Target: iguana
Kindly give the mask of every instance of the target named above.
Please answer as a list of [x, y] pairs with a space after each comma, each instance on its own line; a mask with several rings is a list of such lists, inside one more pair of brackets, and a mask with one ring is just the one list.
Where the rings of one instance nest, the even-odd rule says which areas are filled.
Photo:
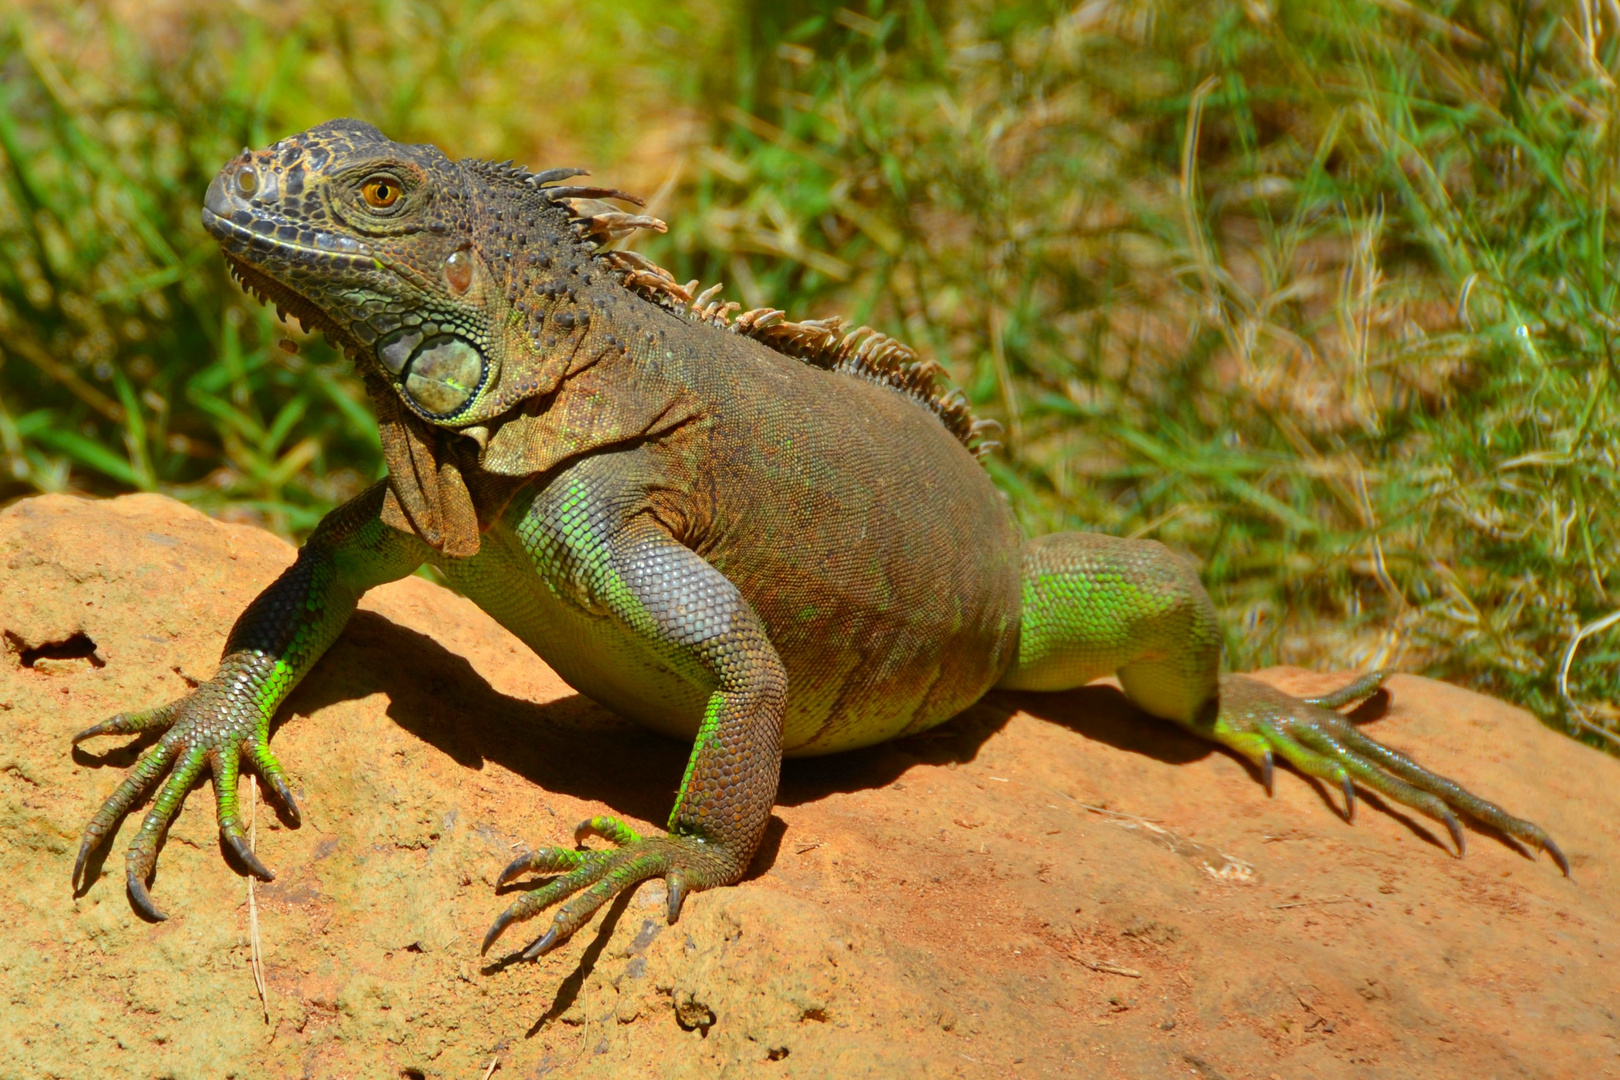
[[694, 745], [664, 835], [641, 835], [611, 816], [582, 822], [571, 846], [540, 847], [504, 868], [501, 885], [534, 874], [542, 880], [496, 918], [483, 950], [510, 924], [561, 903], [526, 957], [553, 949], [622, 889], [663, 876], [673, 922], [689, 892], [737, 882], [750, 862], [773, 809], [783, 755], [829, 754], [919, 732], [951, 718], [993, 687], [1060, 692], [1114, 672], [1132, 703], [1253, 761], [1270, 791], [1274, 756], [1340, 787], [1353, 816], [1356, 784], [1443, 822], [1463, 854], [1459, 812], [1569, 864], [1548, 834], [1366, 736], [1335, 710], [1376, 690], [1381, 672], [1318, 699], [1296, 699], [1247, 677], [1218, 674], [1222, 643], [1212, 603], [1190, 566], [1158, 542], [1065, 532], [1021, 543], [1007, 505], [978, 461], [993, 434], [912, 350], [881, 334], [834, 320], [792, 321], [776, 309], [745, 311], [608, 242], [664, 223], [611, 205], [638, 202], [618, 190], [567, 184], [583, 172], [451, 159], [434, 146], [395, 144], [365, 122], [337, 119], [230, 161], [208, 187], [201, 218], [244, 287], [332, 339], [359, 369], [377, 414], [388, 477], [322, 519], [289, 569], [251, 603], [231, 630], [217, 673], [185, 697], [156, 709], [121, 714], [74, 737], [163, 731], [88, 824], [73, 875], [142, 795], [162, 782], [127, 852], [127, 890], [140, 913], [160, 919], [147, 888], [168, 823], [205, 770], [212, 774], [221, 837], [253, 875], [273, 877], [245, 843], [236, 790], [245, 758], [296, 821], [296, 803], [267, 739], [272, 715], [341, 631], [365, 591], [430, 565], [536, 651], [572, 687], [625, 716]]

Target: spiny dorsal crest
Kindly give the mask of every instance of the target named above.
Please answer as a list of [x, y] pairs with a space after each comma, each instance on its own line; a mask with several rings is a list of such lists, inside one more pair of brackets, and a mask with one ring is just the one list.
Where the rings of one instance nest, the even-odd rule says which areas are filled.
[[755, 340], [779, 352], [820, 368], [860, 377], [903, 393], [932, 411], [956, 439], [981, 459], [1001, 444], [990, 437], [1001, 429], [997, 421], [975, 418], [961, 390], [943, 391], [939, 384], [940, 368], [933, 362], [920, 359], [912, 348], [867, 326], [853, 327], [841, 318], [791, 321], [781, 309], [765, 308], [743, 311], [739, 303], [719, 300], [720, 284], [699, 292], [699, 281], [679, 284], [669, 272], [635, 251], [609, 250], [606, 246], [641, 229], [666, 232], [666, 223], [654, 217], [621, 211], [604, 200], [613, 199], [644, 207], [644, 201], [617, 189], [559, 184], [564, 180], [589, 174], [583, 169], [562, 168], [530, 173], [507, 162], [497, 168], [541, 191], [552, 203], [566, 208], [579, 239], [595, 245], [597, 258], [620, 274], [623, 284], [632, 291], [695, 322], [706, 323]]

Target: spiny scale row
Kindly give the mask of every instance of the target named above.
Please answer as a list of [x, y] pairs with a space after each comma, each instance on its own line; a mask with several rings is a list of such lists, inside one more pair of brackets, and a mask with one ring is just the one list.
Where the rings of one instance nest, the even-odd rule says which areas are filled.
[[[942, 393], [938, 385], [939, 365], [919, 359], [912, 348], [865, 325], [853, 328], [842, 318], [790, 321], [780, 309], [764, 308], [742, 311], [739, 303], [717, 299], [722, 286], [717, 284], [699, 292], [697, 279], [682, 285], [666, 270], [634, 251], [599, 251], [599, 257], [622, 275], [623, 284], [639, 294], [688, 317], [755, 339], [777, 351], [823, 369], [861, 377], [906, 394], [935, 413], [949, 432], [981, 459], [1001, 444], [989, 436], [1001, 430], [997, 421], [975, 418], [961, 390]], [[656, 219], [613, 213], [605, 219], [583, 218], [575, 220], [582, 238], [593, 239], [610, 233], [624, 219], [634, 222], [626, 231], [647, 226], [664, 232], [664, 223]]]

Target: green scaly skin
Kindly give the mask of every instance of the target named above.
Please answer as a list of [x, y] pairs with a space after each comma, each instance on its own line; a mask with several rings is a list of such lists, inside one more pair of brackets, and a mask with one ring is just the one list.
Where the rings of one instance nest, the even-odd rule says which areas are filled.
[[968, 449], [961, 409], [891, 378], [855, 377], [789, 339], [778, 352], [742, 316], [730, 330], [663, 303], [582, 235], [577, 198], [608, 193], [552, 186], [569, 176], [447, 158], [432, 146], [401, 146], [358, 121], [334, 121], [230, 162], [208, 190], [203, 218], [246, 286], [329, 335], [359, 367], [377, 409], [390, 476], [326, 518], [289, 568], [237, 621], [216, 676], [177, 703], [119, 716], [76, 736], [165, 731], [89, 823], [74, 874], [148, 789], [159, 788], [129, 851], [126, 880], [136, 907], [159, 919], [147, 889], [165, 828], [204, 769], [213, 775], [222, 837], [254, 874], [271, 877], [243, 843], [235, 786], [245, 758], [296, 815], [284, 774], [267, 746], [270, 717], [339, 633], [364, 591], [430, 563], [584, 693], [644, 725], [694, 742], [665, 835], [641, 836], [614, 818], [591, 818], [575, 834], [606, 839], [609, 849], [543, 847], [506, 867], [501, 884], [532, 874], [545, 879], [497, 918], [484, 949], [509, 925], [559, 905], [527, 957], [555, 947], [619, 892], [653, 876], [667, 879], [671, 922], [689, 892], [737, 882], [757, 847], [772, 809], [783, 755], [832, 753], [924, 730], [953, 716], [993, 687], [1061, 691], [1116, 671], [1130, 701], [1254, 761], [1270, 790], [1274, 757], [1342, 787], [1351, 814], [1356, 784], [1445, 822], [1462, 853], [1461, 813], [1568, 864], [1547, 834], [1363, 735], [1334, 710], [1375, 691], [1381, 672], [1317, 700], [1297, 700], [1250, 679], [1219, 675], [1220, 638], [1212, 604], [1190, 568], [1161, 545], [1072, 532], [1021, 543], [1002, 500]]

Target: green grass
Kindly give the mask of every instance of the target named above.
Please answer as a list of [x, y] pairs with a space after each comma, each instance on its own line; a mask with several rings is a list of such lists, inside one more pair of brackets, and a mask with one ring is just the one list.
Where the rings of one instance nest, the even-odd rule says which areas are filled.
[[1227, 620], [1232, 666], [1398, 664], [1499, 693], [1601, 746], [1620, 740], [1620, 595], [1615, 330], [1616, 80], [1620, 18], [1612, 4], [1274, 2], [959, 2], [555, 5], [371, 2], [289, 7], [273, 26], [203, 3], [137, 22], [60, 3], [28, 6], [0, 32], [0, 498], [37, 490], [163, 490], [220, 515], [248, 517], [295, 536], [379, 472], [376, 438], [348, 367], [318, 340], [285, 353], [279, 326], [231, 287], [195, 216], [201, 190], [227, 156], [335, 115], [361, 115], [398, 138], [439, 142], [449, 153], [591, 167], [600, 179], [650, 195], [672, 230], [642, 247], [681, 276], [726, 281], [734, 298], [809, 315], [848, 314], [919, 345], [1009, 431], [992, 467], [1029, 531], [1084, 527], [1161, 539], [1196, 559]]

